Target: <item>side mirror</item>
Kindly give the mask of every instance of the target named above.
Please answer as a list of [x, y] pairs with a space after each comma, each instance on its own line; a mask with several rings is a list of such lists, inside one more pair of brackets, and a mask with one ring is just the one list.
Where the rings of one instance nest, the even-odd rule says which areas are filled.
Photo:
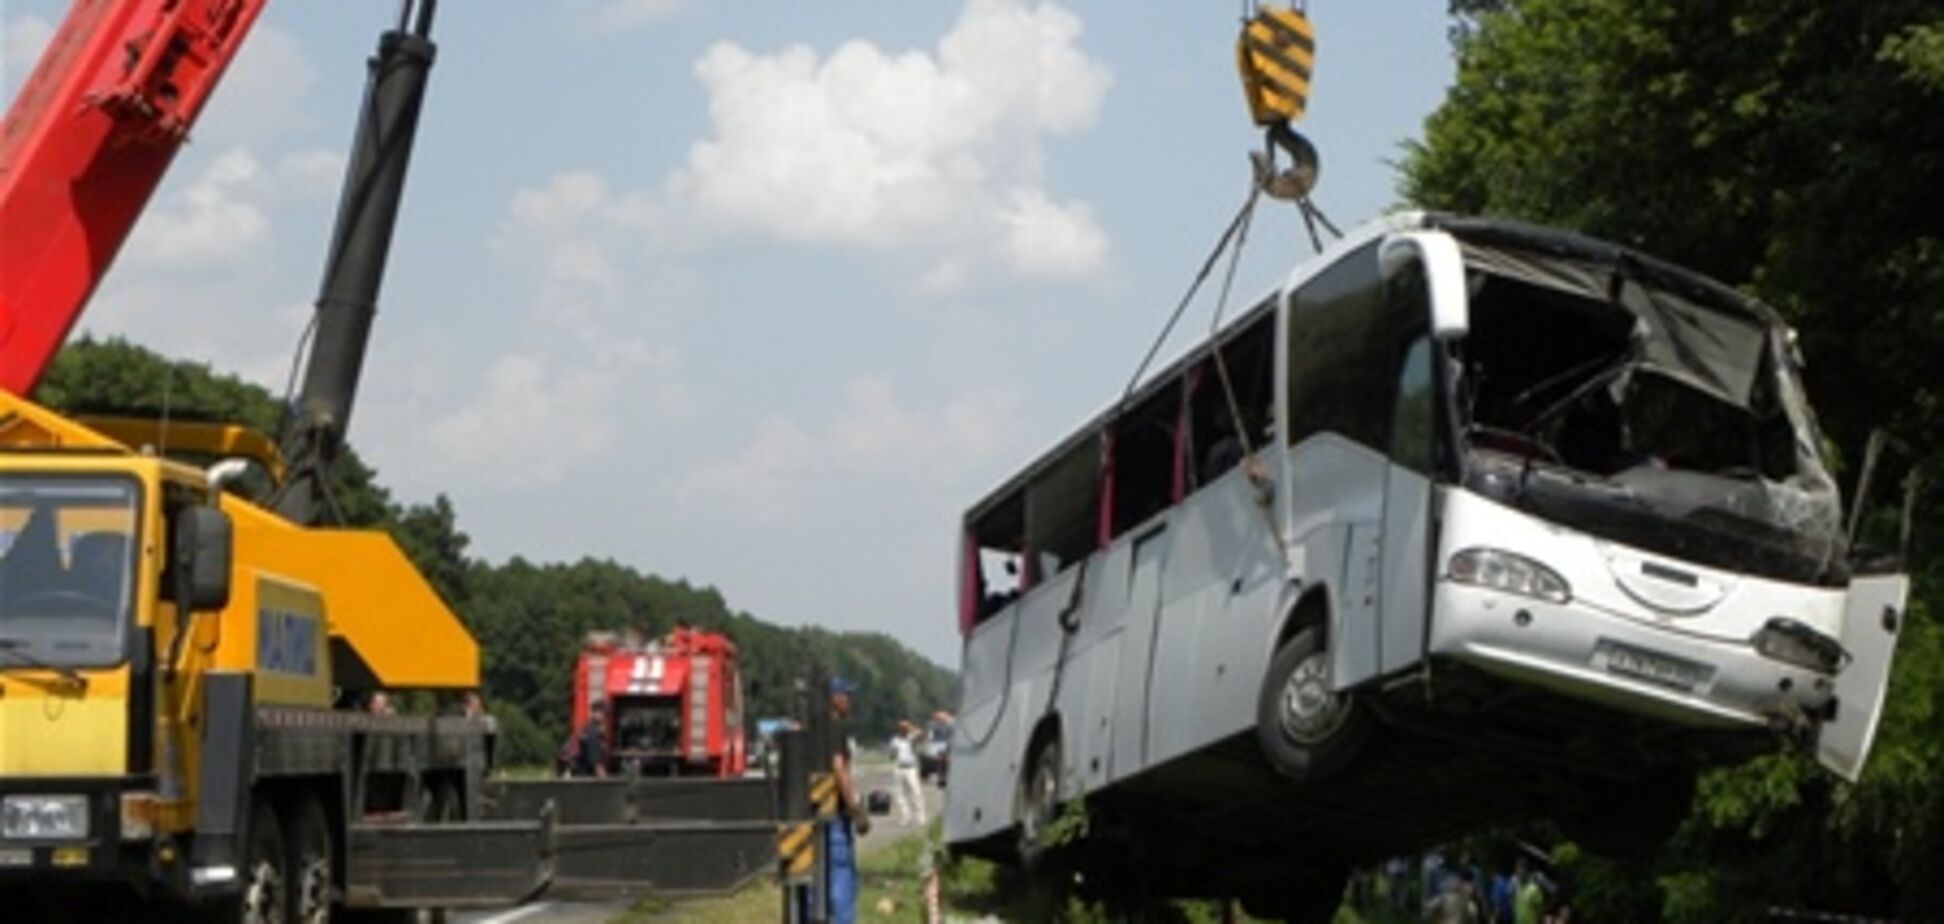
[[172, 562], [188, 595], [188, 608], [193, 611], [216, 610], [226, 606], [230, 598], [233, 549], [233, 528], [229, 516], [216, 507], [192, 506], [178, 511]]
[[1382, 274], [1388, 278], [1414, 260], [1421, 265], [1425, 276], [1432, 334], [1437, 340], [1461, 339], [1469, 330], [1469, 312], [1465, 270], [1461, 252], [1455, 240], [1447, 233], [1436, 231], [1412, 231], [1390, 234], [1380, 246], [1378, 255]]

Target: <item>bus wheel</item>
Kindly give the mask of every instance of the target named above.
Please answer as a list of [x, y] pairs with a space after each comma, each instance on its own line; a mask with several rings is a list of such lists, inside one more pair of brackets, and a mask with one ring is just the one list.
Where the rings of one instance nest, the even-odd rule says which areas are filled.
[[1020, 782], [1015, 809], [1018, 839], [1017, 852], [1021, 868], [1030, 874], [1036, 874], [1046, 871], [1054, 848], [1053, 829], [1059, 810], [1060, 743], [1056, 736], [1047, 739], [1036, 749]]
[[1371, 717], [1350, 696], [1330, 690], [1330, 653], [1322, 643], [1320, 629], [1311, 627], [1302, 629], [1277, 652], [1270, 665], [1258, 702], [1257, 740], [1268, 762], [1280, 773], [1299, 782], [1326, 779], [1349, 766], [1367, 744], [1373, 732]]
[[289, 899], [288, 920], [295, 924], [330, 924], [333, 892], [333, 845], [332, 830], [326, 813], [317, 799], [306, 797], [300, 800], [287, 835], [291, 882], [287, 892]]

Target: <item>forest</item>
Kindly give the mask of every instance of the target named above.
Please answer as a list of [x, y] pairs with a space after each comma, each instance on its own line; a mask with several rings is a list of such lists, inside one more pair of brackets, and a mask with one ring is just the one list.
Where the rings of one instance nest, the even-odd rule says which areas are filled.
[[[837, 633], [814, 627], [783, 628], [732, 607], [715, 588], [649, 574], [611, 560], [541, 562], [519, 557], [495, 564], [470, 555], [455, 506], [443, 494], [423, 504], [395, 500], [375, 472], [348, 448], [333, 472], [334, 495], [348, 525], [389, 530], [480, 643], [484, 695], [501, 728], [502, 763], [517, 765], [549, 764], [568, 733], [570, 685], [576, 652], [588, 631], [634, 629], [654, 638], [677, 622], [724, 632], [737, 643], [752, 717], [787, 715], [795, 678], [812, 669], [842, 674], [857, 684], [855, 723], [860, 741], [887, 734], [898, 717], [921, 718], [952, 706], [956, 690], [954, 675], [881, 633]], [[278, 432], [282, 403], [265, 389], [195, 363], [171, 361], [125, 341], [80, 339], [63, 349], [36, 393], [38, 401], [66, 411], [117, 410], [159, 413], [165, 394], [174, 419], [233, 419], [268, 433]]]
[[1944, 6], [1934, 0], [1702, 2], [1680, 0], [1452, 0], [1456, 83], [1401, 159], [1401, 191], [1411, 206], [1514, 218], [1574, 229], [1691, 266], [1764, 299], [1795, 325], [1808, 362], [1805, 377], [1847, 494], [1853, 492], [1867, 435], [1878, 427], [1907, 442], [1920, 483], [1911, 566], [1917, 581], [1875, 755], [1858, 785], [1841, 784], [1803, 758], [1777, 755], [1708, 775], [1674, 841], [1645, 869], [1610, 866], [1571, 849], [1561, 857], [1579, 887], [1575, 920], [1705, 922], [1771, 920], [1769, 908], [1823, 909], [1915, 921], [1944, 921], [1944, 560], [1935, 551], [1944, 534], [1944, 372]]

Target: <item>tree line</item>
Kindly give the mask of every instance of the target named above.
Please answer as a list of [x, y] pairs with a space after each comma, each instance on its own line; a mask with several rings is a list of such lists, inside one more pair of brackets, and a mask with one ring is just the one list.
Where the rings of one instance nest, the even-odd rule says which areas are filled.
[[[789, 715], [796, 679], [812, 669], [842, 674], [858, 684], [853, 717], [860, 739], [888, 733], [898, 718], [922, 719], [935, 710], [953, 708], [957, 684], [952, 673], [881, 633], [836, 633], [817, 627], [779, 627], [731, 606], [715, 588], [649, 574], [607, 558], [543, 564], [519, 556], [497, 564], [470, 555], [454, 504], [443, 494], [426, 503], [398, 502], [353, 449], [347, 449], [332, 473], [332, 493], [349, 526], [387, 530], [480, 643], [483, 693], [500, 726], [502, 763], [548, 764], [569, 734], [569, 703], [575, 656], [589, 631], [634, 629], [651, 638], [664, 634], [678, 622], [726, 634], [738, 645], [750, 718]], [[34, 397], [56, 410], [162, 413], [164, 397], [172, 418], [232, 420], [274, 435], [281, 422], [283, 403], [263, 388], [192, 362], [172, 361], [127, 341], [82, 338], [62, 349]]]

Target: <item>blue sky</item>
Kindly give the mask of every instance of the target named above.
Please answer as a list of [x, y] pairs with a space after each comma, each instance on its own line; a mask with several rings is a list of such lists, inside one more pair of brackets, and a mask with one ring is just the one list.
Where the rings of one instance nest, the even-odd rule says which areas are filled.
[[[957, 660], [952, 565], [961, 510], [1113, 397], [1247, 187], [1246, 151], [1256, 145], [1232, 71], [1236, 5], [996, 1], [731, 5], [691, 0], [469, 0], [443, 4], [434, 34], [441, 45], [351, 440], [404, 500], [450, 494], [479, 555], [556, 561], [594, 555], [720, 587], [732, 605], [773, 621], [886, 631], [944, 664]], [[82, 324], [280, 387], [312, 299], [366, 57], [397, 8], [393, 0], [273, 1]], [[1393, 161], [1451, 82], [1444, 2], [1317, 2], [1318, 68], [1305, 130], [1323, 151], [1320, 203], [1341, 226], [1366, 221], [1396, 202]], [[1260, 215], [1240, 279], [1243, 294], [1262, 292], [1309, 248], [1293, 211]], [[4, 71], [9, 98], [66, 4], [7, 0]]]

